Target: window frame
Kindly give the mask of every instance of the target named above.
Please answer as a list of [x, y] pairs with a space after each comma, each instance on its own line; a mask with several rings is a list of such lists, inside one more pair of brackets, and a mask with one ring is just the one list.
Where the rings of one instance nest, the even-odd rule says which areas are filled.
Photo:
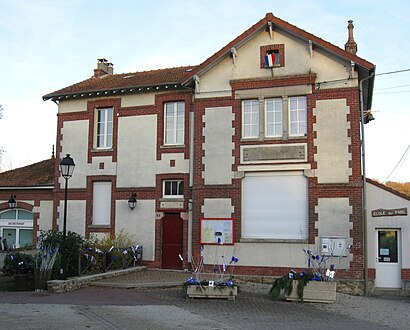
[[[259, 100], [257, 99], [248, 99], [246, 100], [242, 100], [242, 138], [247, 139], [259, 138], [259, 129], [260, 117]], [[250, 122], [251, 123], [247, 123], [246, 120], [247, 114], [245, 110], [246, 110], [246, 103], [250, 103], [250, 106], [253, 102], [256, 104], [255, 109], [251, 106], [250, 117], [249, 116]], [[251, 127], [251, 132], [253, 132], [255, 128], [257, 134], [246, 135], [246, 128], [247, 126]], [[253, 117], [256, 116], [257, 118], [257, 122], [253, 124]]]
[[[297, 137], [306, 136], [307, 134], [307, 97], [305, 96], [293, 96], [288, 98], [288, 128], [289, 136], [292, 137]], [[304, 108], [298, 106], [294, 109], [292, 109], [292, 100], [298, 100], [303, 98], [305, 107], [302, 107]], [[296, 123], [297, 127], [297, 131], [296, 132], [292, 132], [292, 123]], [[292, 120], [292, 112], [296, 112], [296, 120]], [[304, 120], [300, 120], [301, 111], [303, 111], [304, 116]], [[297, 103], [299, 106], [299, 101]]]
[[[164, 145], [167, 146], [180, 145], [184, 145], [185, 141], [185, 117], [186, 109], [184, 101], [172, 101], [170, 102], [165, 102], [164, 105]], [[172, 117], [173, 121], [173, 127], [168, 127], [168, 116], [168, 111], [167, 106], [173, 104], [174, 113]], [[182, 115], [178, 113], [179, 107], [178, 105], [183, 105]], [[172, 139], [168, 140], [168, 134], [169, 130], [172, 134]], [[180, 131], [180, 135], [179, 136], [178, 131]], [[180, 125], [183, 128], [179, 128]]]
[[[184, 198], [184, 180], [180, 179], [166, 179], [168, 180], [163, 180], [163, 183], [162, 198], [172, 199], [171, 198], [177, 199], [175, 198]], [[171, 185], [171, 194], [166, 194], [167, 189], [166, 187], [167, 183], [170, 183]], [[173, 183], [176, 183], [177, 194], [172, 194], [173, 187], [172, 186]], [[182, 195], [181, 192], [181, 187], [182, 189]]]
[[[96, 127], [95, 140], [96, 138], [95, 144], [95, 148], [100, 150], [113, 149], [114, 127], [114, 107], [100, 107], [96, 109], [96, 119], [95, 123]], [[102, 111], [104, 111], [104, 118], [100, 121]], [[101, 133], [101, 128], [100, 124], [104, 125], [103, 126], [104, 131], [105, 132]], [[100, 146], [100, 136], [103, 140], [103, 142]], [[109, 142], [109, 137], [111, 138]], [[111, 112], [111, 116], [109, 115]]]
[[[283, 129], [284, 124], [283, 107], [283, 98], [266, 98], [264, 104], [264, 118], [265, 122], [264, 135], [267, 138], [274, 138], [283, 137], [284, 134]], [[268, 125], [269, 127], [270, 123], [268, 120], [268, 103], [273, 100], [275, 101], [275, 105], [278, 100], [280, 105], [280, 109], [273, 109], [273, 122], [272, 124], [274, 128], [273, 131], [274, 134], [269, 134]], [[280, 134], [275, 134], [275, 128], [277, 124], [278, 122], [280, 125]], [[275, 119], [275, 113], [280, 113], [280, 121], [276, 122]]]

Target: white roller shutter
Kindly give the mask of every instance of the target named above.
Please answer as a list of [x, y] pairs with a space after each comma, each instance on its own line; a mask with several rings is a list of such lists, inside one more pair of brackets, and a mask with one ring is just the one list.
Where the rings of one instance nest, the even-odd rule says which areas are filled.
[[242, 238], [268, 239], [303, 239], [307, 238], [308, 232], [308, 205], [307, 178], [300, 172], [292, 172], [283, 174], [263, 173], [257, 173], [247, 174], [243, 180], [243, 213]]

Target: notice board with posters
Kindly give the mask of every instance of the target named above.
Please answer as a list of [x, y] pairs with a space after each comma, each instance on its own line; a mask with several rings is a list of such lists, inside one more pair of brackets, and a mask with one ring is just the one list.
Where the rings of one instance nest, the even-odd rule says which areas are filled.
[[233, 218], [200, 218], [200, 244], [221, 244], [232, 245], [234, 244], [233, 235]]

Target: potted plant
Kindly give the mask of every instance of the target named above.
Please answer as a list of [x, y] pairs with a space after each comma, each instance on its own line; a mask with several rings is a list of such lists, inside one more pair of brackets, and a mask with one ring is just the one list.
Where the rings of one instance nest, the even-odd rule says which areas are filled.
[[18, 253], [11, 253], [7, 254], [4, 260], [3, 272], [9, 276], [14, 276], [14, 281], [16, 291], [27, 291], [28, 287], [29, 275], [32, 274], [34, 266], [34, 259], [32, 255], [16, 252]]
[[310, 249], [303, 250], [307, 258], [307, 263], [309, 270], [298, 273], [292, 270], [287, 274], [275, 280], [269, 292], [272, 299], [278, 299], [281, 295], [285, 296], [286, 300], [297, 301], [333, 303], [336, 299], [336, 282], [333, 280], [336, 273], [333, 263], [327, 268], [327, 262], [333, 258], [333, 255], [327, 256], [313, 253]]

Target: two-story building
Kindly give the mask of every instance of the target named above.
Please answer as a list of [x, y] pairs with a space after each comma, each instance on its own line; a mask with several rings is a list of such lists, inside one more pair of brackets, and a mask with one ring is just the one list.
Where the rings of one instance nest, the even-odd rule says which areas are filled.
[[[306, 268], [307, 255], [302, 251], [310, 249], [316, 254], [331, 256], [340, 278], [363, 279], [364, 262], [363, 181], [361, 167], [361, 111], [365, 121], [371, 107], [375, 65], [356, 55], [352, 21], [348, 25], [348, 40], [344, 50], [269, 13], [258, 22], [199, 65], [141, 72], [113, 74], [113, 65], [104, 59], [99, 60], [93, 76], [81, 82], [45, 95], [43, 100], [52, 100], [58, 104], [57, 155], [61, 158], [70, 153], [76, 165], [74, 174], [69, 181], [68, 219], [67, 228], [86, 236], [117, 233], [122, 230], [134, 236], [137, 243], [144, 246], [144, 263], [156, 267], [180, 269], [203, 263], [208, 268], [230, 262], [233, 255], [237, 260], [235, 273], [244, 274], [281, 275], [288, 270]], [[61, 227], [65, 183], [57, 175], [53, 228]], [[131, 196], [136, 196], [137, 204], [133, 210], [127, 205]]]

